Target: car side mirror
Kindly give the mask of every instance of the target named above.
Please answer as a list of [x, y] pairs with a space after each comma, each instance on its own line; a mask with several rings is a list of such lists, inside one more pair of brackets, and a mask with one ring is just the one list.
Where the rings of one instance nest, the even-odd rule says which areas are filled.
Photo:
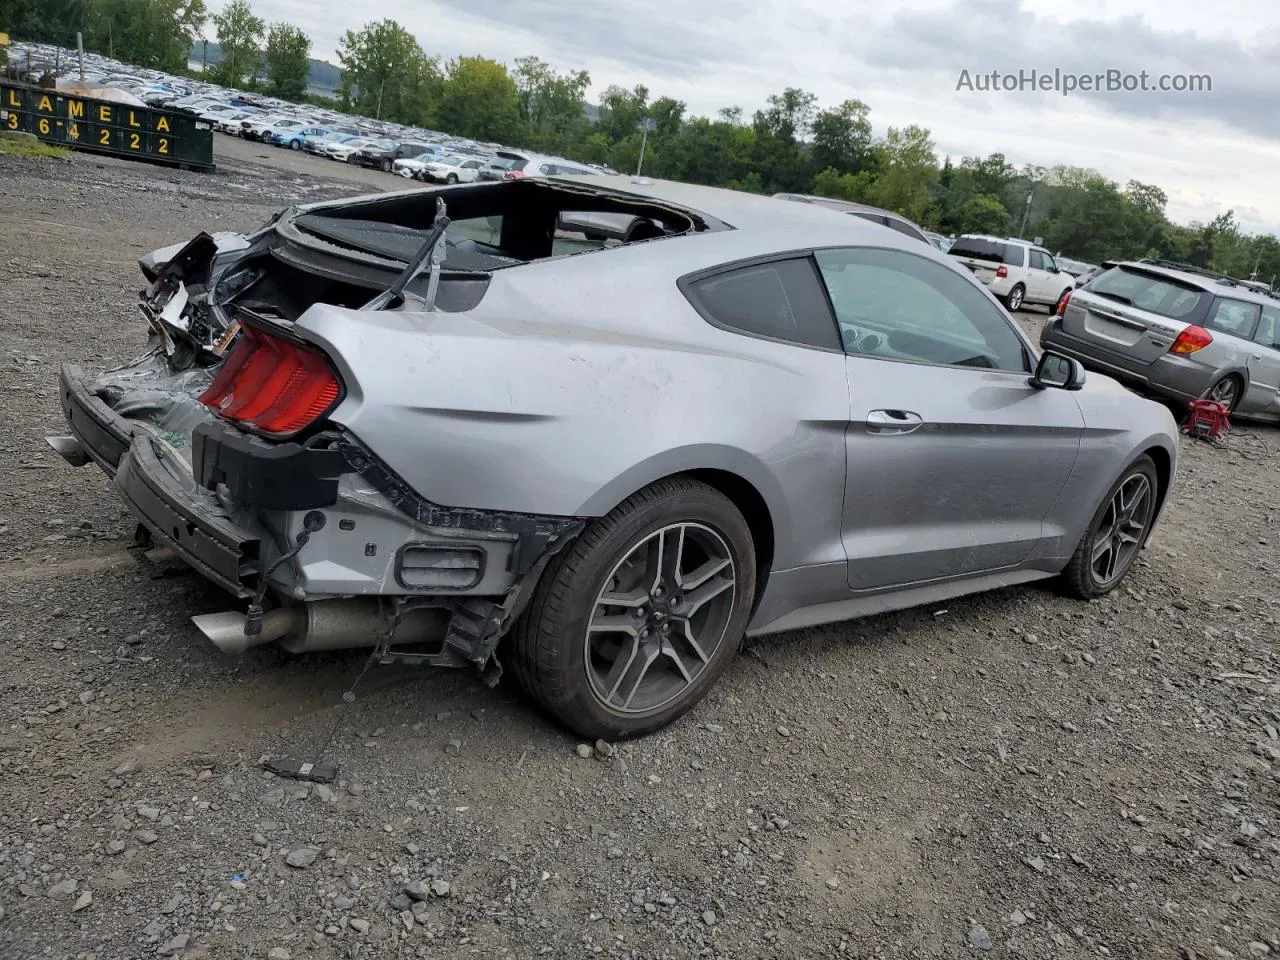
[[1034, 374], [1028, 382], [1037, 389], [1055, 388], [1075, 391], [1083, 388], [1086, 374], [1083, 366], [1079, 361], [1048, 350], [1039, 357]]

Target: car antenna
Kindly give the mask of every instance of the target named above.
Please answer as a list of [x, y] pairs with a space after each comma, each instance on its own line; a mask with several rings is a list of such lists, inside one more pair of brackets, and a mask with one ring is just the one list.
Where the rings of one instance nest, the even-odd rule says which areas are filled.
[[430, 268], [430, 277], [424, 302], [426, 311], [433, 311], [437, 293], [446, 244], [446, 230], [450, 222], [446, 214], [446, 207], [443, 198], [436, 197], [436, 212], [432, 228], [423, 243], [402, 272], [390, 286], [363, 306], [360, 310], [379, 310], [403, 299], [403, 294], [408, 285], [420, 275], [424, 268]]

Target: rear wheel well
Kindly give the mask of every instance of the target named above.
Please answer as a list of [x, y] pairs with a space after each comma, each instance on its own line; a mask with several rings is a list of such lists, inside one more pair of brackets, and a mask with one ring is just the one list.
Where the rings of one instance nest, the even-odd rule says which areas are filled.
[[734, 473], [716, 469], [698, 469], [683, 474], [700, 481], [716, 489], [727, 497], [742, 514], [748, 525], [755, 548], [757, 565], [756, 593], [753, 603], [753, 612], [764, 592], [773, 561], [775, 541], [772, 517], [765, 500], [751, 483]]
[[1152, 460], [1155, 466], [1159, 487], [1156, 508], [1158, 512], [1163, 505], [1170, 486], [1172, 469], [1172, 462], [1169, 453], [1162, 447], [1156, 446], [1145, 450], [1144, 454]]

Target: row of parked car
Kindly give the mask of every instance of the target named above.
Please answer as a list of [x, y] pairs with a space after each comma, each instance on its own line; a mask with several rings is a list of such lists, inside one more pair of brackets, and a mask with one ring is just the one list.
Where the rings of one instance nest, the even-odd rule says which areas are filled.
[[391, 136], [379, 131], [370, 131], [350, 122], [325, 122], [309, 116], [268, 111], [242, 102], [211, 101], [207, 98], [197, 97], [172, 103], [173, 108], [190, 112], [224, 133], [333, 160], [377, 169], [409, 179], [450, 184], [546, 175], [585, 175], [616, 172], [604, 166], [581, 164], [561, 158], [505, 148], [497, 144], [476, 142], [425, 130], [410, 136]]

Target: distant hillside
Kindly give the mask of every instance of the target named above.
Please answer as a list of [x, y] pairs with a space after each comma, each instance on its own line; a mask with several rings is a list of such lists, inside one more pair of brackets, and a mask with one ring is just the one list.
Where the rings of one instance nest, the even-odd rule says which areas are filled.
[[[340, 88], [342, 72], [338, 66], [312, 58], [309, 62], [310, 68], [308, 86], [314, 90], [335, 92]], [[207, 63], [211, 65], [221, 62], [222, 57], [220, 47], [216, 42], [209, 41], [207, 51]], [[204, 44], [198, 40], [193, 46], [190, 59], [194, 63], [201, 63], [205, 55]]]

